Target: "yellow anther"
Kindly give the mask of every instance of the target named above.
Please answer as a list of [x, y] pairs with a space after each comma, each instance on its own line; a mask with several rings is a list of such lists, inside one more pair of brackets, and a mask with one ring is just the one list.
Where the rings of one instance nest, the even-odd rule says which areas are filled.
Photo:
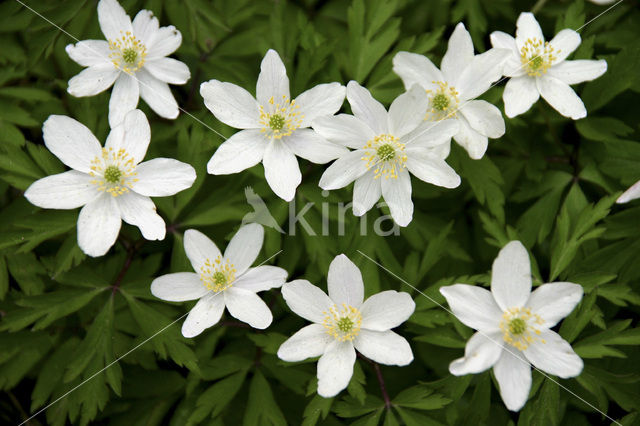
[[520, 52], [520, 58], [523, 67], [529, 76], [541, 76], [547, 72], [557, 58], [554, 54], [561, 52], [559, 50], [555, 51], [553, 47], [548, 42], [544, 42], [536, 38], [529, 38], [521, 49]]
[[100, 155], [95, 157], [91, 164], [89, 173], [94, 179], [90, 182], [98, 186], [98, 190], [106, 192], [116, 197], [129, 191], [133, 183], [138, 181], [135, 170], [136, 166], [134, 159], [122, 148], [116, 151], [112, 148], [103, 148]]
[[359, 310], [354, 307], [343, 303], [342, 305], [333, 305], [328, 311], [322, 312], [325, 316], [323, 323], [327, 334], [331, 335], [336, 339], [343, 342], [348, 340], [353, 341], [359, 333], [361, 326], [362, 316]]
[[129, 31], [125, 32], [121, 32], [121, 37], [114, 40], [109, 40], [109, 44], [110, 52], [109, 56], [114, 66], [119, 69], [129, 74], [132, 74], [143, 66], [147, 52], [146, 46]]
[[361, 159], [366, 162], [366, 166], [367, 170], [374, 168], [374, 178], [377, 179], [383, 175], [385, 179], [392, 178], [396, 179], [400, 170], [406, 167], [407, 155], [404, 153], [405, 145], [399, 142], [399, 139], [392, 135], [388, 134], [381, 134], [366, 142], [364, 147], [366, 154]]
[[280, 139], [283, 137], [291, 135], [293, 131], [300, 127], [304, 116], [299, 113], [299, 107], [294, 100], [290, 101], [286, 96], [282, 96], [281, 100], [277, 103], [272, 96], [268, 101], [268, 105], [265, 106], [261, 105], [259, 109], [259, 119], [262, 126], [261, 132], [270, 139]]
[[445, 119], [456, 118], [459, 104], [459, 93], [453, 86], [449, 86], [445, 81], [433, 81], [432, 83], [438, 86], [438, 90], [425, 90], [429, 99], [429, 104], [424, 119], [431, 121], [439, 121]]
[[219, 256], [212, 262], [210, 259], [206, 259], [204, 266], [201, 267], [200, 278], [207, 289], [217, 292], [225, 290], [232, 286], [235, 279], [236, 270], [233, 264]]
[[534, 326], [544, 324], [544, 320], [536, 314], [531, 312], [529, 308], [524, 307], [522, 308], [511, 308], [506, 310], [503, 315], [499, 325], [503, 333], [503, 340], [507, 343], [522, 351], [528, 348], [528, 346], [537, 340], [544, 344], [546, 342], [538, 337], [542, 332]]

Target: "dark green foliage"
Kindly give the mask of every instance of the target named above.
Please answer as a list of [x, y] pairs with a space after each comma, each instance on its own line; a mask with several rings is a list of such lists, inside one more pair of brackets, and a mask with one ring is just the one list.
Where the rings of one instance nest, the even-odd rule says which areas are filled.
[[[152, 9], [163, 25], [176, 25], [184, 39], [175, 57], [188, 64], [193, 78], [185, 85], [171, 88], [184, 110], [174, 122], [161, 119], [140, 102], [151, 123], [152, 140], [147, 158], [166, 156], [193, 164], [199, 177], [193, 187], [175, 196], [154, 200], [169, 229], [165, 241], [144, 241], [137, 229], [124, 224], [118, 241], [106, 256], [94, 259], [85, 256], [76, 245], [77, 211], [42, 210], [29, 204], [21, 194], [34, 181], [65, 168], [43, 145], [41, 125], [50, 114], [65, 114], [86, 124], [103, 142], [108, 132], [107, 111], [109, 92], [90, 98], [74, 98], [66, 93], [67, 80], [80, 71], [63, 49], [74, 40], [14, 0], [0, 3], [0, 391], [0, 423], [16, 424], [55, 401], [29, 424], [73, 424], [155, 425], [214, 424], [273, 425], [291, 424], [422, 425], [588, 425], [603, 422], [599, 409], [626, 426], [640, 422], [640, 329], [638, 325], [640, 278], [640, 208], [637, 201], [623, 206], [614, 204], [619, 193], [640, 178], [639, 110], [640, 70], [640, 11], [633, 0], [627, 0], [580, 30], [583, 41], [574, 58], [607, 58], [610, 70], [598, 80], [574, 87], [588, 108], [588, 117], [576, 122], [563, 118], [540, 100], [528, 113], [507, 121], [506, 136], [491, 142], [483, 160], [472, 160], [455, 144], [448, 160], [463, 178], [461, 187], [448, 191], [413, 179], [414, 221], [397, 235], [378, 236], [372, 230], [384, 210], [371, 211], [362, 237], [360, 221], [346, 211], [343, 233], [338, 226], [338, 203], [351, 201], [351, 188], [323, 195], [317, 184], [324, 167], [301, 161], [304, 178], [295, 200], [297, 213], [310, 201], [316, 202], [304, 216], [317, 235], [322, 232], [322, 203], [329, 203], [329, 236], [311, 235], [300, 225], [291, 236], [268, 229], [260, 259], [287, 269], [291, 279], [303, 277], [325, 289], [328, 264], [338, 253], [346, 253], [363, 271], [366, 295], [389, 289], [408, 291], [417, 302], [416, 313], [399, 330], [410, 342], [416, 359], [407, 367], [381, 367], [383, 392], [374, 365], [359, 358], [349, 388], [331, 400], [316, 395], [315, 362], [284, 363], [275, 356], [278, 346], [305, 323], [289, 311], [277, 289], [262, 295], [274, 313], [274, 322], [264, 333], [247, 327], [226, 314], [220, 323], [192, 340], [181, 337], [180, 326], [191, 304], [162, 303], [149, 293], [150, 280], [162, 274], [191, 270], [183, 249], [183, 231], [197, 227], [223, 247], [251, 208], [245, 201], [244, 188], [250, 186], [261, 196], [282, 228], [289, 232], [288, 206], [269, 190], [260, 165], [234, 176], [207, 176], [206, 163], [223, 139], [196, 120], [228, 138], [235, 131], [217, 121], [206, 109], [199, 94], [199, 84], [213, 78], [238, 84], [254, 93], [260, 60], [267, 48], [277, 49], [287, 66], [294, 96], [321, 82], [358, 80], [387, 106], [404, 88], [391, 70], [391, 57], [401, 49], [427, 55], [438, 65], [454, 24], [464, 20], [479, 53], [489, 48], [488, 34], [497, 29], [513, 34], [517, 15], [534, 4], [523, 0], [480, 1], [476, 0], [279, 0], [124, 0], [122, 4], [132, 16], [141, 8]], [[534, 372], [530, 401], [518, 415], [505, 410], [491, 372], [465, 377], [451, 377], [447, 365], [461, 354], [471, 331], [431, 301], [446, 303], [437, 288], [458, 282], [488, 286], [490, 266], [500, 247], [512, 239], [521, 239], [533, 255], [534, 285], [552, 281], [578, 282], [586, 293], [581, 303], [558, 327], [586, 363], [581, 376], [557, 384]], [[94, 0], [33, 0], [27, 5], [78, 39], [101, 39]], [[542, 1], [537, 16], [548, 38], [561, 28], [579, 28], [606, 8], [582, 0]], [[482, 96], [501, 108], [502, 82]], [[384, 271], [368, 258], [380, 263], [419, 291]]]

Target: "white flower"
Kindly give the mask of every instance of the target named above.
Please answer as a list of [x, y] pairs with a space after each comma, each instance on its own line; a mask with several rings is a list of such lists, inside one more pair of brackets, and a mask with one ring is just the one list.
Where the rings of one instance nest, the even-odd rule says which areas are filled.
[[230, 83], [211, 80], [202, 84], [200, 90], [206, 106], [218, 120], [234, 128], [243, 129], [224, 142], [213, 155], [207, 166], [209, 174], [220, 175], [236, 173], [263, 162], [266, 180], [276, 195], [287, 201], [291, 201], [301, 180], [301, 176], [296, 155], [317, 164], [324, 164], [343, 154], [347, 149], [328, 142], [308, 127], [316, 117], [332, 115], [338, 111], [344, 100], [346, 88], [338, 83], [321, 84], [300, 94], [294, 101], [290, 99], [289, 82], [283, 62], [274, 50], [269, 50], [262, 61], [256, 88], [256, 98], [243, 88]]
[[441, 71], [425, 56], [407, 52], [398, 52], [393, 59], [393, 70], [402, 80], [407, 90], [417, 83], [426, 90], [426, 95], [429, 100], [424, 119], [434, 121], [445, 119], [453, 119], [459, 122], [460, 126], [458, 133], [453, 136], [454, 140], [468, 151], [471, 158], [476, 159], [482, 158], [487, 148], [489, 138], [499, 138], [505, 133], [505, 124], [499, 109], [486, 101], [474, 99], [488, 90], [493, 82], [499, 80], [502, 75], [502, 66], [511, 52], [505, 49], [491, 49], [482, 54], [474, 55], [474, 49], [471, 37], [463, 23], [459, 23], [450, 38], [447, 51], [441, 62]]
[[336, 395], [347, 386], [352, 376], [357, 351], [370, 359], [381, 364], [404, 366], [412, 362], [413, 356], [410, 346], [404, 338], [390, 330], [405, 322], [414, 313], [415, 303], [407, 292], [384, 291], [370, 297], [364, 302], [364, 286], [360, 270], [342, 253], [331, 262], [328, 275], [328, 286], [329, 296], [323, 291], [305, 280], [296, 280], [283, 285], [282, 294], [289, 308], [298, 315], [314, 323], [301, 329], [281, 345], [277, 353], [280, 359], [293, 362], [320, 356], [317, 367], [318, 394], [328, 398]]
[[555, 109], [564, 116], [575, 120], [586, 117], [587, 113], [582, 101], [569, 85], [592, 80], [602, 75], [607, 69], [606, 60], [577, 60], [569, 61], [565, 59], [581, 44], [581, 37], [575, 30], [563, 29], [549, 42], [545, 42], [541, 29], [533, 14], [525, 12], [518, 17], [516, 38], [499, 31], [493, 32], [490, 37], [493, 47], [509, 49], [511, 54], [504, 67], [504, 75], [512, 78], [507, 82], [503, 95], [506, 115], [511, 118], [526, 112], [541, 96]]
[[66, 50], [72, 60], [83, 66], [88, 67], [70, 80], [68, 90], [71, 95], [78, 97], [93, 96], [106, 90], [115, 83], [109, 104], [109, 122], [111, 127], [118, 125], [127, 113], [136, 108], [140, 96], [160, 116], [169, 119], [175, 119], [179, 114], [178, 106], [167, 84], [184, 84], [190, 77], [190, 71], [184, 63], [167, 57], [180, 46], [182, 39], [181, 34], [174, 26], [160, 27], [158, 21], [150, 10], [141, 10], [136, 16], [132, 23], [130, 18], [116, 0], [101, 0], [98, 4], [98, 16], [100, 27], [107, 41], [101, 40], [86, 40], [67, 45]]
[[181, 272], [164, 275], [155, 279], [151, 285], [151, 294], [163, 300], [177, 302], [199, 299], [188, 315], [182, 327], [182, 333], [186, 338], [195, 337], [219, 321], [226, 307], [231, 315], [255, 328], [264, 329], [272, 323], [272, 315], [268, 307], [256, 293], [273, 288], [280, 288], [286, 279], [287, 273], [284, 269], [273, 266], [262, 266], [252, 267], [262, 247], [264, 234], [263, 227], [255, 223], [242, 226], [230, 241], [223, 255], [214, 243], [201, 232], [194, 230], [187, 230], [184, 235], [184, 248], [195, 272]]
[[629, 202], [630, 201], [640, 198], [640, 181], [638, 181], [624, 192], [616, 201], [616, 202], [620, 204]]
[[492, 265], [491, 292], [483, 288], [464, 284], [457, 284], [440, 289], [456, 317], [464, 324], [478, 331], [468, 341], [465, 350], [465, 356], [452, 362], [449, 368], [451, 373], [457, 376], [482, 372], [492, 367], [500, 388], [500, 393], [507, 408], [513, 411], [521, 410], [527, 400], [531, 386], [530, 364], [546, 373], [563, 378], [579, 376], [583, 368], [583, 361], [573, 350], [570, 344], [551, 329], [563, 318], [568, 315], [581, 300], [583, 293], [581, 285], [567, 282], [556, 282], [539, 286], [535, 291], [531, 293], [531, 276], [528, 252], [519, 241], [512, 241], [502, 249]]
[[424, 90], [417, 85], [394, 100], [388, 113], [383, 106], [371, 96], [370, 92], [353, 80], [347, 84], [347, 97], [354, 115], [341, 114], [337, 116], [324, 117], [314, 120], [313, 127], [317, 132], [328, 140], [356, 150], [347, 152], [326, 169], [320, 180], [319, 186], [326, 190], [342, 188], [354, 181], [353, 209], [354, 215], [361, 216], [371, 209], [382, 195], [389, 206], [394, 221], [401, 226], [406, 226], [411, 222], [413, 213], [410, 172], [423, 181], [448, 188], [458, 187], [461, 178], [444, 160], [448, 154], [448, 143], [451, 137], [459, 131], [458, 123], [453, 120], [445, 120], [435, 123], [422, 120], [428, 100], [423, 94]]
[[144, 238], [151, 240], [162, 240], [165, 236], [165, 223], [157, 213], [150, 196], [169, 196], [188, 188], [192, 185], [196, 177], [195, 170], [190, 165], [173, 159], [159, 158], [140, 163], [146, 153], [150, 140], [150, 128], [145, 115], [139, 109], [128, 113], [121, 124], [112, 129], [103, 148], [88, 128], [70, 117], [55, 115], [50, 116], [43, 125], [43, 136], [46, 147], [72, 170], [40, 179], [33, 183], [24, 194], [31, 203], [42, 208], [63, 209], [73, 209], [84, 206], [79, 214], [77, 234], [79, 247], [89, 256], [101, 256], [107, 252], [118, 236], [122, 220], [139, 228]]

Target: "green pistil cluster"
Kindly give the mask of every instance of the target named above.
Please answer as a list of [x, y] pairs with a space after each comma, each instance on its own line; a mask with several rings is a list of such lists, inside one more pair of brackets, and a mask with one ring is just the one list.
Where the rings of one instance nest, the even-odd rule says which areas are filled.
[[340, 331], [346, 333], [350, 332], [353, 329], [354, 323], [349, 317], [341, 317], [337, 322], [337, 326]]
[[275, 115], [272, 115], [269, 120], [269, 125], [271, 129], [276, 130], [282, 130], [285, 125], [285, 118], [278, 114]]
[[435, 95], [432, 100], [432, 105], [435, 110], [440, 111], [444, 111], [449, 107], [450, 103], [450, 102], [449, 98], [445, 95], [441, 93]]
[[123, 173], [122, 172], [118, 167], [111, 165], [106, 168], [104, 172], [104, 178], [107, 182], [112, 183], [116, 183], [120, 182]]
[[223, 287], [227, 284], [227, 277], [224, 273], [220, 272], [215, 272], [213, 275], [213, 280], [216, 286]]
[[526, 323], [523, 319], [519, 318], [513, 318], [509, 323], [509, 329], [511, 333], [515, 335], [519, 335], [525, 332], [526, 328]]
[[377, 154], [378, 158], [382, 161], [388, 161], [394, 159], [396, 154], [395, 149], [389, 144], [383, 144], [377, 148]]
[[129, 64], [133, 64], [137, 60], [138, 54], [135, 49], [131, 48], [126, 48], [122, 53], [122, 57], [125, 62]]

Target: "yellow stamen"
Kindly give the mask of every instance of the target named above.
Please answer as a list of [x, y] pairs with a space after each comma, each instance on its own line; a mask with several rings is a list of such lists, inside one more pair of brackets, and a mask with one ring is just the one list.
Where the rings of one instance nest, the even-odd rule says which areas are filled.
[[359, 310], [354, 307], [343, 303], [341, 306], [337, 305], [332, 306], [328, 311], [322, 312], [325, 316], [323, 323], [326, 330], [326, 333], [332, 336], [337, 340], [343, 342], [348, 340], [352, 342], [359, 333], [362, 320], [362, 316]]
[[366, 169], [368, 170], [374, 167], [374, 178], [377, 179], [383, 175], [385, 179], [392, 178], [397, 179], [399, 171], [406, 167], [407, 155], [404, 153], [405, 145], [399, 142], [399, 139], [392, 135], [388, 134], [381, 134], [368, 141], [364, 147], [367, 154], [360, 159], [366, 161]]
[[523, 68], [524, 68], [529, 76], [540, 76], [546, 73], [553, 63], [557, 58], [554, 53], [558, 54], [561, 50], [555, 51], [554, 48], [547, 42], [543, 42], [536, 38], [529, 38], [519, 52], [521, 53], [520, 57]]
[[114, 40], [109, 40], [110, 55], [109, 56], [115, 67], [129, 74], [132, 74], [143, 66], [147, 52], [146, 46], [129, 31], [125, 32], [120, 31], [121, 37]]
[[115, 150], [112, 148], [103, 148], [100, 156], [95, 157], [91, 164], [89, 175], [95, 178], [90, 183], [97, 185], [99, 191], [104, 191], [116, 197], [129, 191], [133, 183], [138, 181], [135, 170], [136, 166], [135, 160], [123, 149]]
[[536, 314], [532, 313], [530, 309], [522, 307], [523, 308], [510, 308], [504, 312], [499, 326], [503, 333], [503, 340], [520, 351], [527, 349], [529, 345], [537, 340], [544, 344], [544, 340], [538, 337], [541, 333], [540, 329], [535, 327], [544, 324], [544, 320]]
[[219, 256], [213, 262], [206, 258], [205, 265], [201, 267], [201, 271], [200, 276], [201, 280], [207, 289], [217, 292], [223, 291], [231, 287], [235, 279], [235, 273], [237, 272], [233, 264]]
[[260, 105], [259, 110], [260, 114], [259, 119], [262, 126], [261, 132], [269, 139], [280, 139], [283, 137], [291, 135], [293, 131], [300, 127], [304, 116], [299, 113], [299, 107], [294, 100], [290, 101], [286, 96], [282, 96], [280, 102], [276, 102], [272, 96], [266, 106]]

